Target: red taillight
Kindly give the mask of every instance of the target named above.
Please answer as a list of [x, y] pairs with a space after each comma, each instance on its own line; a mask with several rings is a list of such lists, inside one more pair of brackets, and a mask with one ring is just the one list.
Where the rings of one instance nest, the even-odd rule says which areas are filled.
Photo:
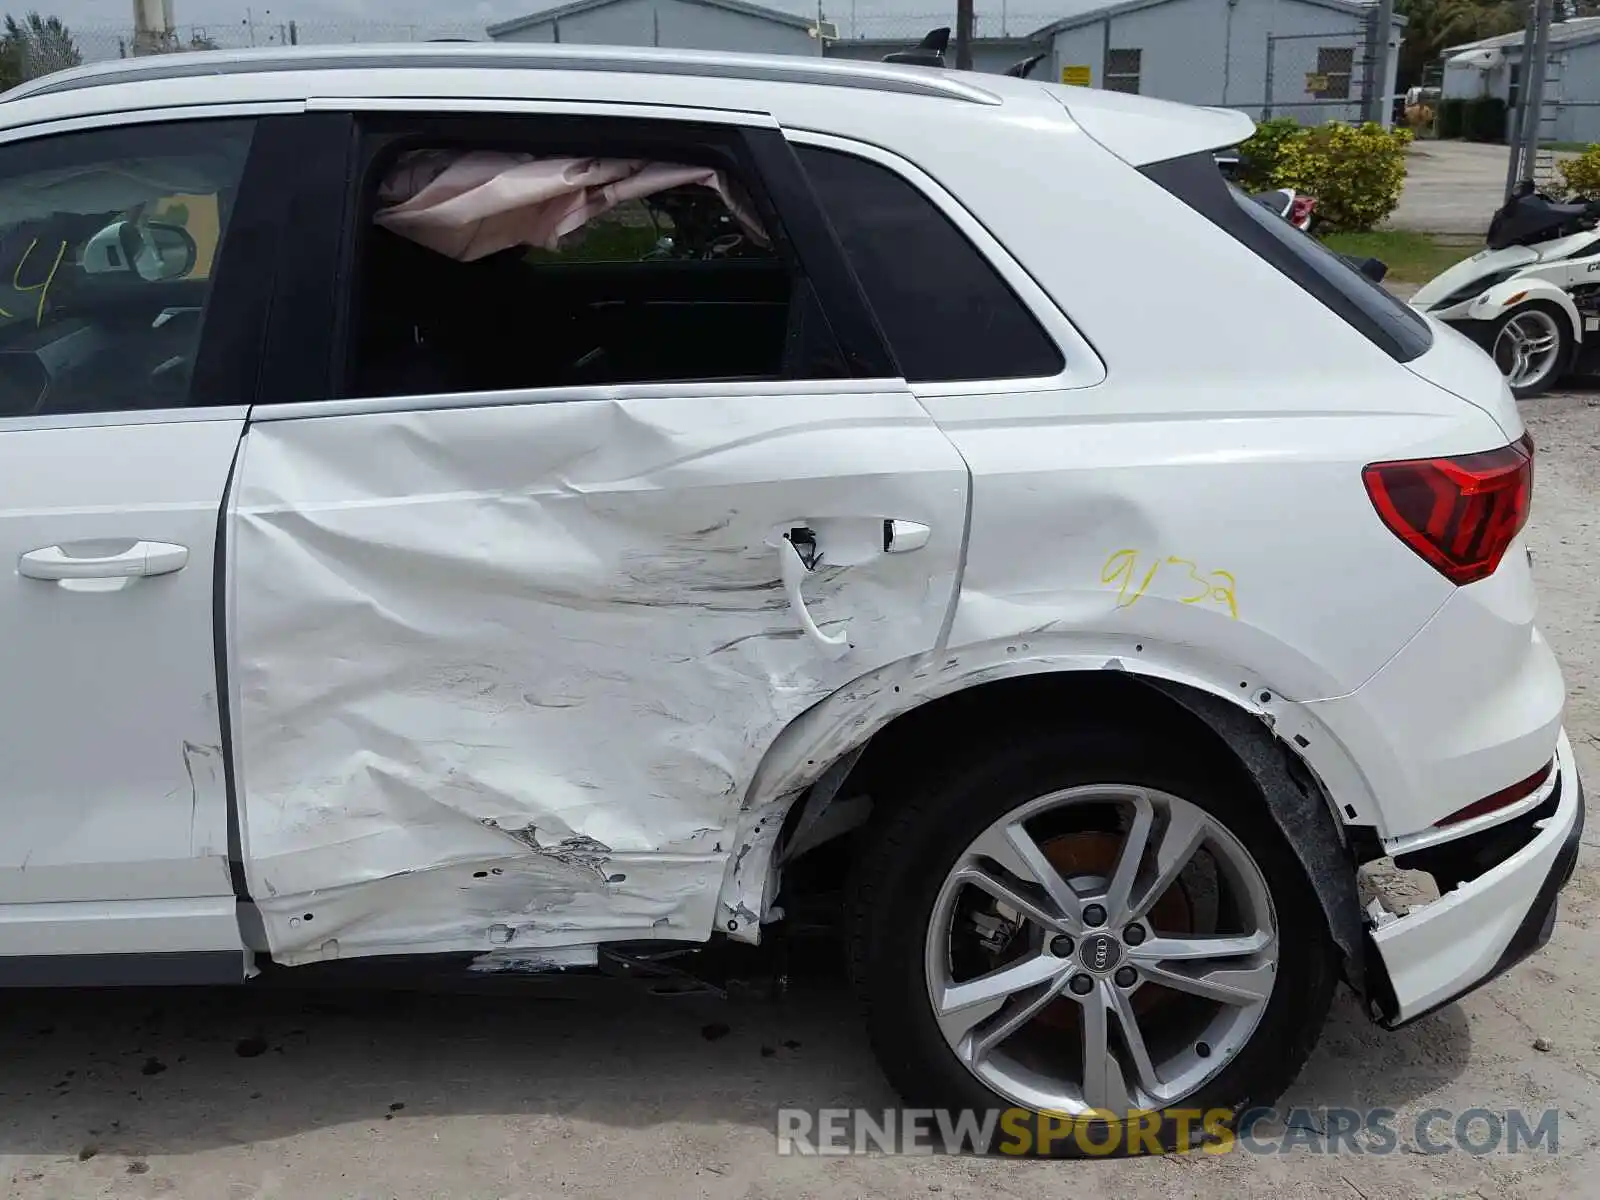
[[1363, 469], [1363, 482], [1382, 520], [1403, 541], [1453, 583], [1463, 586], [1491, 575], [1528, 518], [1532, 492], [1534, 445], [1527, 433], [1518, 442], [1490, 451], [1462, 456], [1375, 463]]
[[1436, 822], [1436, 826], [1443, 827], [1463, 822], [1512, 805], [1536, 792], [1549, 779], [1554, 767], [1554, 759], [1534, 774], [1515, 784], [1472, 803]]

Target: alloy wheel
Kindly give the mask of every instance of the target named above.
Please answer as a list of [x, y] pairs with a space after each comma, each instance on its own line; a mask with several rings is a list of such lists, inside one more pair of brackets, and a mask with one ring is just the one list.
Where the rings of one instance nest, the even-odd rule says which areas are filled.
[[1528, 388], [1540, 384], [1557, 367], [1562, 348], [1561, 332], [1553, 315], [1539, 308], [1530, 308], [1509, 318], [1496, 336], [1491, 354], [1511, 388]]
[[969, 844], [951, 867], [934, 903], [924, 946], [927, 991], [937, 1025], [960, 1062], [997, 1094], [1035, 1110], [1079, 1114], [1093, 1110], [1113, 1116], [1175, 1104], [1218, 1075], [1249, 1041], [1272, 995], [1278, 963], [1278, 922], [1264, 874], [1244, 846], [1207, 809], [1166, 792], [1133, 785], [1077, 786], [1037, 798], [996, 821]]

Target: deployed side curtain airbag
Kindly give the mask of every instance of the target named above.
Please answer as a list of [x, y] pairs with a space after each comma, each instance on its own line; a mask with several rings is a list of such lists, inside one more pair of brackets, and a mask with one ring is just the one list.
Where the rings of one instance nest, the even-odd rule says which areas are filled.
[[402, 156], [380, 186], [376, 223], [421, 245], [460, 261], [472, 261], [521, 244], [555, 250], [562, 237], [622, 203], [686, 185], [699, 185], [715, 190], [750, 237], [763, 245], [769, 241], [749, 203], [721, 171], [711, 168], [629, 159], [579, 158], [537, 158], [531, 155], [483, 151], [417, 151]]

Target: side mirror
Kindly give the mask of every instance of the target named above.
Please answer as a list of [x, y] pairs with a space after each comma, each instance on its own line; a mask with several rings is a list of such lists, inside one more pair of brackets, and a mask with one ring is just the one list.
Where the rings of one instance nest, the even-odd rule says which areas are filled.
[[148, 222], [139, 227], [145, 244], [144, 251], [134, 261], [136, 270], [143, 279], [154, 282], [185, 278], [194, 270], [198, 259], [198, 247], [192, 235], [182, 226], [159, 222]]
[[118, 275], [135, 276], [147, 282], [167, 281], [184, 278], [193, 271], [198, 259], [198, 247], [186, 228], [171, 223], [118, 220], [98, 231], [85, 244], [82, 259], [83, 270], [89, 275]]

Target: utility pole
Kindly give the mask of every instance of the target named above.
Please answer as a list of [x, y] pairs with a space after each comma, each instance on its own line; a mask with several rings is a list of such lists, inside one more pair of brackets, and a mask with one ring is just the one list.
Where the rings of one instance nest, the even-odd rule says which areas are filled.
[[[1550, 28], [1553, 18], [1554, 0], [1531, 0], [1533, 22], [1524, 41], [1524, 53], [1521, 65], [1521, 108], [1512, 140], [1511, 161], [1508, 166], [1508, 197], [1518, 184], [1534, 182], [1542, 109]], [[1531, 55], [1527, 52], [1531, 41]]]
[[1528, 67], [1533, 58], [1537, 31], [1536, 0], [1528, 0], [1526, 6], [1525, 27], [1518, 68], [1520, 73], [1516, 106], [1508, 114], [1510, 122], [1508, 141], [1509, 148], [1505, 189], [1505, 195], [1508, 200], [1522, 176], [1522, 135], [1528, 96]]
[[971, 44], [975, 19], [973, 0], [957, 0], [956, 29], [956, 67], [960, 70], [972, 70]]
[[1368, 102], [1364, 119], [1388, 127], [1391, 122], [1392, 103], [1389, 91], [1390, 44], [1394, 18], [1394, 0], [1379, 0], [1376, 9], [1373, 28], [1369, 44], [1368, 63], [1369, 78], [1365, 89]]

